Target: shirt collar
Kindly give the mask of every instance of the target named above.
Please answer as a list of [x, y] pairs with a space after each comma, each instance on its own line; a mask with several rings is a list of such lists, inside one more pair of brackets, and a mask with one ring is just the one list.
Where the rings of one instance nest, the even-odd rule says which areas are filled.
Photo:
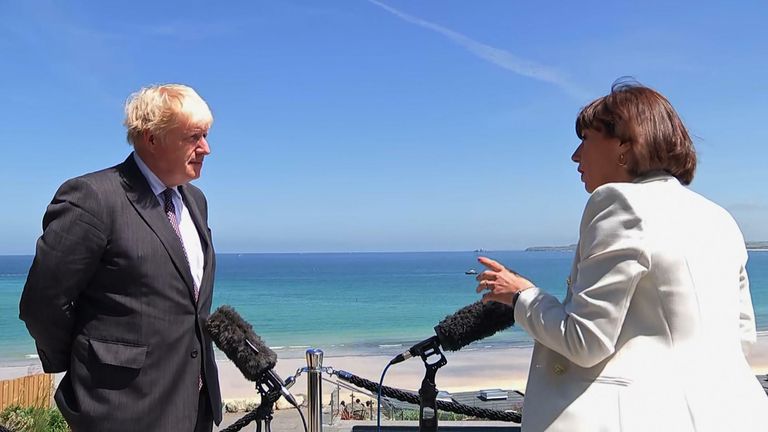
[[[151, 170], [144, 162], [134, 150], [133, 155], [134, 159], [139, 169], [147, 180], [153, 192], [156, 196], [161, 194], [164, 190], [168, 188]], [[177, 187], [172, 187], [172, 188], [177, 196], [179, 193]]]

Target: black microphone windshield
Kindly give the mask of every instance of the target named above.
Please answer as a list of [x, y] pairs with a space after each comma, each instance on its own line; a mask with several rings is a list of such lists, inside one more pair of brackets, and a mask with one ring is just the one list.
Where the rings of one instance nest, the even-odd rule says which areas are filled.
[[492, 301], [485, 303], [479, 301], [463, 308], [445, 318], [434, 328], [443, 349], [450, 351], [457, 351], [472, 342], [492, 335], [513, 325], [514, 321], [514, 308], [509, 305]]
[[251, 325], [245, 321], [241, 317], [231, 306], [223, 305], [210, 315], [206, 323], [206, 328], [215, 344], [238, 368], [249, 381], [259, 381], [264, 374], [275, 367], [277, 360], [277, 356], [263, 341], [259, 336], [255, 334]]

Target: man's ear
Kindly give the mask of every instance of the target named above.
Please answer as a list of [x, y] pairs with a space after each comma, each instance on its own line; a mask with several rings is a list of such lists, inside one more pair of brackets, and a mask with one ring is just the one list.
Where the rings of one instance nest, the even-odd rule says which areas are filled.
[[144, 141], [147, 145], [147, 149], [150, 151], [154, 151], [156, 147], [157, 142], [156, 137], [156, 135], [149, 131], [144, 131], [143, 134], [142, 132]]

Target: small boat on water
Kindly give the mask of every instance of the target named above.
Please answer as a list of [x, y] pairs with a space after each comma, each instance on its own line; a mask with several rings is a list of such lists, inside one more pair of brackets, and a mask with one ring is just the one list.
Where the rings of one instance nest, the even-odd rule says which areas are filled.
[[477, 273], [478, 272], [474, 269], [468, 269], [470, 270], [466, 270], [465, 273], [467, 275], [476, 275]]

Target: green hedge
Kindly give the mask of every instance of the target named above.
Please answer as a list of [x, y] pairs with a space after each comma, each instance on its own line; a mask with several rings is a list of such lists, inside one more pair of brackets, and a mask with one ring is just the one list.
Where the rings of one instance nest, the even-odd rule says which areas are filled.
[[[438, 421], [458, 421], [467, 420], [471, 417], [462, 414], [452, 413], [454, 412], [440, 411], [438, 409]], [[399, 412], [394, 414], [393, 416], [395, 420], [419, 421], [419, 410], [403, 410]]]
[[13, 432], [69, 432], [70, 430], [66, 422], [60, 412], [55, 408], [20, 407], [16, 406], [12, 406], [7, 408], [0, 413], [0, 425], [1, 425]]

